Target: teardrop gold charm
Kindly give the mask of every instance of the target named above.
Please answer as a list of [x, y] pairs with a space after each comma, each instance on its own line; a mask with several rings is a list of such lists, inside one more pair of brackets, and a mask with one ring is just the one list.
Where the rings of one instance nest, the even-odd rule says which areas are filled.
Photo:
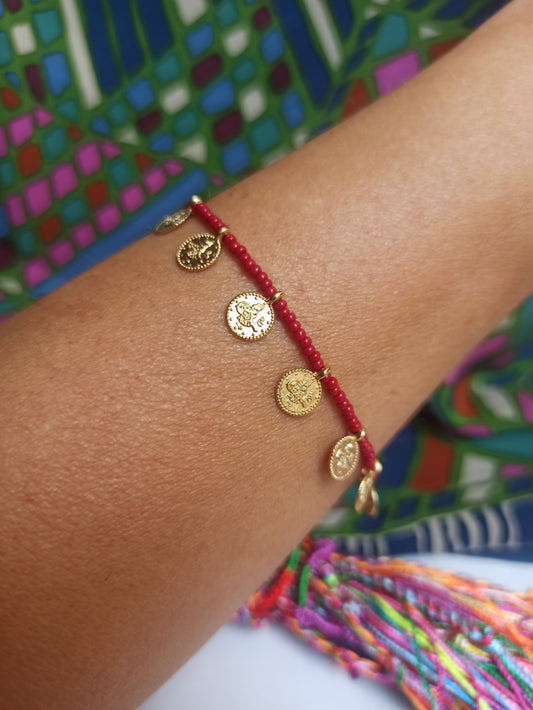
[[169, 233], [175, 230], [180, 225], [186, 221], [192, 212], [191, 207], [187, 205], [170, 215], [164, 217], [161, 221], [154, 229], [154, 234], [160, 235]]
[[382, 470], [382, 465], [380, 461], [376, 459], [374, 469], [362, 468], [362, 477], [357, 494], [354, 506], [356, 512], [364, 512], [372, 516], [378, 515], [379, 509], [379, 497], [375, 487], [375, 482]]

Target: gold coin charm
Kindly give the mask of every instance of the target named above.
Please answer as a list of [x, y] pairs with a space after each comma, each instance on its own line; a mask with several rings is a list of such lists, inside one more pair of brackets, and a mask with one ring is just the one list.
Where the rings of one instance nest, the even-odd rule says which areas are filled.
[[331, 477], [337, 480], [345, 480], [355, 473], [359, 462], [360, 454], [358, 442], [358, 438], [354, 435], [347, 435], [339, 440], [335, 445], [332, 451], [329, 464]]
[[246, 340], [255, 340], [260, 338], [267, 334], [273, 326], [274, 320], [274, 311], [271, 304], [262, 295], [255, 293], [242, 293], [231, 301], [227, 309], [227, 322], [231, 330], [239, 337]]
[[169, 233], [175, 230], [180, 225], [188, 219], [192, 211], [190, 206], [185, 206], [176, 212], [163, 218], [159, 224], [154, 229], [154, 233], [160, 235]]
[[316, 373], [306, 369], [300, 368], [291, 370], [284, 375], [278, 384], [277, 393], [277, 401], [282, 410], [291, 415], [296, 416], [301, 416], [310, 413], [318, 404], [321, 398], [322, 390], [321, 385]]
[[200, 270], [209, 267], [218, 257], [221, 251], [220, 239], [213, 235], [205, 233], [206, 234], [196, 234], [185, 241], [180, 247], [177, 253], [177, 258], [179, 265], [188, 270]]

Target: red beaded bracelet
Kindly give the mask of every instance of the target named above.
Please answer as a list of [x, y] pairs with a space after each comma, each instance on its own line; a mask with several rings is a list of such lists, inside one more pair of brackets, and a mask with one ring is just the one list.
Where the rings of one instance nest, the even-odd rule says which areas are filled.
[[285, 323], [311, 366], [311, 370], [296, 367], [284, 374], [277, 387], [277, 402], [283, 411], [294, 416], [302, 416], [312, 411], [320, 401], [323, 385], [338, 405], [350, 432], [336, 443], [331, 453], [329, 465], [331, 476], [336, 480], [345, 480], [356, 471], [360, 456], [363, 464], [360, 476], [360, 483], [355, 502], [355, 511], [377, 515], [379, 501], [375, 486], [375, 481], [382, 469], [371, 444], [347, 397], [313, 345], [311, 339], [289, 308], [283, 293], [275, 288], [270, 278], [252, 258], [227, 227], [198, 196], [194, 196], [184, 208], [164, 219], [153, 231], [157, 234], [164, 234], [172, 231], [194, 214], [203, 220], [215, 231], [215, 235], [208, 233], [196, 234], [185, 241], [176, 253], [179, 266], [191, 271], [202, 270], [212, 265], [220, 254], [222, 244], [237, 257], [245, 269], [257, 282], [262, 294], [249, 292], [241, 294], [232, 300], [227, 309], [227, 321], [230, 328], [238, 337], [247, 340], [255, 340], [267, 334], [273, 326], [276, 313]]

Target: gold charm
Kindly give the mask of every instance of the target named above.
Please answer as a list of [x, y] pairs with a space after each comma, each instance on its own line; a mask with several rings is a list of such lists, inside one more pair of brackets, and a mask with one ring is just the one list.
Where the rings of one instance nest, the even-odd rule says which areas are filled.
[[319, 379], [316, 373], [306, 369], [300, 368], [291, 370], [284, 375], [278, 384], [277, 393], [277, 401], [282, 410], [291, 415], [296, 416], [301, 416], [310, 413], [318, 404], [321, 398], [322, 390]]
[[185, 206], [176, 212], [163, 218], [163, 219], [154, 229], [154, 233], [160, 235], [169, 233], [175, 230], [180, 225], [188, 219], [192, 211], [190, 206]]
[[179, 265], [188, 270], [200, 270], [209, 267], [219, 256], [221, 249], [220, 239], [211, 234], [204, 233], [194, 235], [185, 241], [180, 247], [177, 253], [177, 258]]
[[334, 447], [331, 454], [329, 463], [331, 476], [336, 480], [344, 480], [350, 477], [356, 471], [360, 457], [360, 453], [358, 441], [362, 436], [348, 435], [339, 440]]
[[382, 470], [382, 465], [376, 458], [375, 469], [368, 469], [364, 468], [362, 471], [363, 477], [360, 483], [354, 506], [356, 512], [364, 512], [372, 516], [378, 515], [379, 507], [379, 497], [375, 487], [375, 482], [377, 477]]
[[227, 309], [227, 322], [231, 330], [239, 337], [246, 340], [255, 340], [260, 338], [268, 333], [272, 327], [274, 322], [274, 311], [270, 302], [258, 293], [242, 293], [231, 301]]
[[374, 484], [368, 484], [368, 488], [365, 488], [364, 494], [365, 498], [358, 507], [357, 501], [359, 497], [359, 492], [356, 501], [355, 510], [358, 512], [362, 512], [375, 517], [379, 511], [379, 496], [373, 485]]

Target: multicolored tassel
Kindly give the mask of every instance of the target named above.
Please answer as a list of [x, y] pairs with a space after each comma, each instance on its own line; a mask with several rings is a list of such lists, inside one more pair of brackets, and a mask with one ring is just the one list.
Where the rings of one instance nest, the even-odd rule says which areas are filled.
[[523, 710], [533, 708], [533, 594], [512, 592], [489, 583], [399, 559], [385, 558], [366, 559], [337, 553], [334, 540], [306, 537], [268, 581], [233, 615], [232, 621], [259, 627], [269, 621], [282, 624], [308, 644], [329, 655], [354, 677], [362, 675], [400, 689], [417, 709]]

